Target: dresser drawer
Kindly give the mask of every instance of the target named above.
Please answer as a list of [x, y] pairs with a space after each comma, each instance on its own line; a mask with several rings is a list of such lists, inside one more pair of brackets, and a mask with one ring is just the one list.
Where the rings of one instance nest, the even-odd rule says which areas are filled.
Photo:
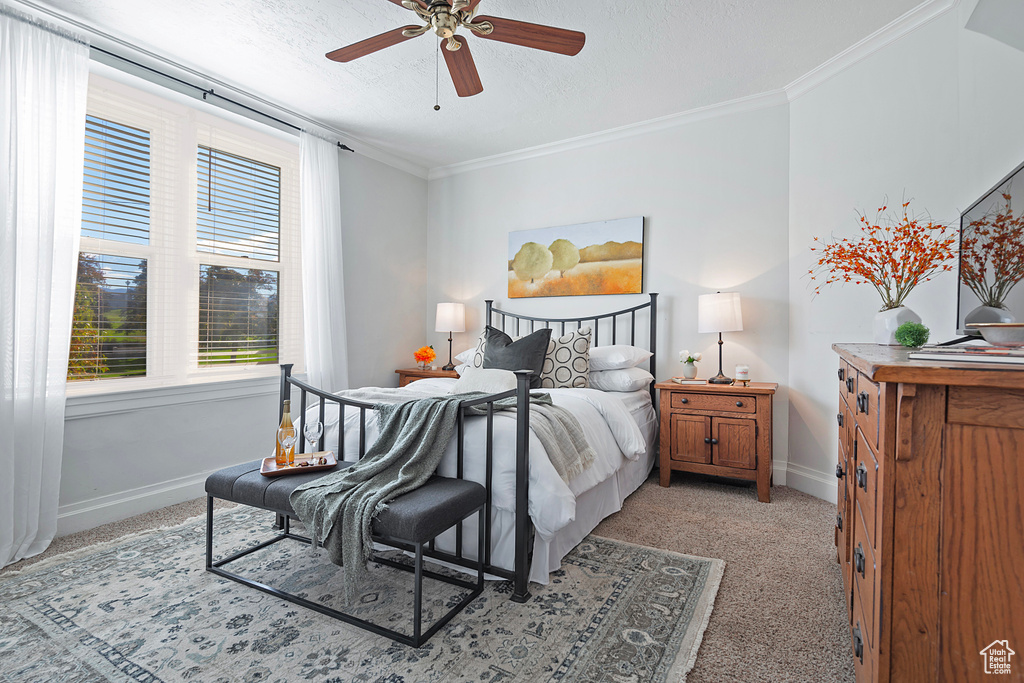
[[855, 587], [854, 592], [853, 622], [851, 630], [851, 647], [854, 655], [855, 679], [858, 683], [875, 681], [876, 655], [865, 635], [865, 631], [870, 630], [871, 626], [860, 612], [858, 605], [859, 598]]
[[866, 640], [870, 646], [877, 645], [877, 639], [874, 628], [877, 624], [875, 592], [877, 566], [871, 537], [867, 529], [864, 511], [859, 504], [854, 504], [855, 521], [853, 527], [852, 553], [851, 558], [855, 589], [855, 602], [860, 600], [860, 611], [864, 619], [862, 628]]
[[858, 375], [857, 387], [852, 406], [855, 412], [857, 423], [863, 432], [866, 439], [873, 448], [877, 449], [878, 445], [880, 426], [879, 412], [881, 392], [880, 385], [871, 381], [862, 375]]
[[865, 441], [863, 431], [859, 427], [856, 431], [855, 465], [852, 472], [853, 499], [860, 507], [862, 511], [867, 533], [871, 540], [877, 540], [876, 529], [876, 506], [878, 474], [879, 466], [872, 450]]
[[852, 405], [856, 391], [857, 379], [857, 371], [844, 360], [840, 358], [840, 363], [837, 375], [838, 377], [841, 398]]
[[671, 399], [671, 408], [677, 409], [740, 413], [756, 413], [756, 397], [742, 395], [685, 393], [673, 392]]

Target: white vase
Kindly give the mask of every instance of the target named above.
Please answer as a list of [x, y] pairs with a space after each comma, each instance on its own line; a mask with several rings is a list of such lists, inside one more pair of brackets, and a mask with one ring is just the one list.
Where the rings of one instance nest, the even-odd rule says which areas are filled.
[[683, 363], [682, 376], [687, 379], [692, 379], [696, 378], [697, 372], [697, 368], [695, 364], [691, 362]]
[[873, 322], [873, 340], [876, 344], [897, 345], [895, 333], [899, 326], [907, 322], [921, 323], [921, 317], [905, 306], [895, 308], [882, 311], [876, 313]]
[[972, 323], [1011, 323], [1016, 322], [1014, 315], [1007, 309], [981, 305], [971, 311], [965, 316], [964, 321], [965, 325]]

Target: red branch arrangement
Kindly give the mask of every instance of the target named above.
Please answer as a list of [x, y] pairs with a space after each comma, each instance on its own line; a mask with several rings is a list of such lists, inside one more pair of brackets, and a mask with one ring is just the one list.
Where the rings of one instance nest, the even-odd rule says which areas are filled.
[[886, 214], [887, 206], [881, 206], [872, 222], [864, 214], [860, 214], [861, 236], [848, 239], [835, 239], [811, 248], [818, 257], [816, 267], [808, 272], [812, 280], [820, 282], [815, 288], [815, 294], [819, 294], [822, 286], [838, 283], [871, 284], [882, 298], [882, 311], [900, 307], [914, 287], [931, 279], [938, 273], [951, 270], [957, 237], [955, 228], [933, 222], [930, 218], [914, 216], [909, 211], [909, 201], [902, 204], [902, 213]]
[[1009, 292], [1024, 276], [1024, 215], [1014, 216], [1009, 193], [1002, 193], [1004, 206], [968, 224], [963, 230], [960, 255], [961, 269], [961, 282], [975, 294], [983, 305], [998, 308], [1005, 308], [1004, 301]]

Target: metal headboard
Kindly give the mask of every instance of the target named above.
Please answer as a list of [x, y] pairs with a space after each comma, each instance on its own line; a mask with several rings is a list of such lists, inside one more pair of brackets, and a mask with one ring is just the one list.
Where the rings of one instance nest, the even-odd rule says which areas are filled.
[[[492, 300], [485, 300], [486, 310], [485, 323], [508, 333], [507, 326], [510, 320], [514, 322], [514, 332], [517, 336], [522, 333], [528, 334], [538, 329], [549, 328], [555, 330], [554, 325], [560, 325], [560, 334], [564, 334], [569, 324], [569, 330], [582, 328], [585, 323], [592, 323], [592, 346], [600, 346], [600, 321], [611, 319], [611, 344], [620, 343], [619, 317], [630, 316], [621, 327], [626, 328], [628, 322], [628, 344], [636, 346], [637, 312], [649, 309], [650, 336], [648, 349], [652, 354], [649, 360], [649, 367], [652, 375], [656, 375], [657, 317], [657, 301], [658, 293], [649, 293], [650, 302], [612, 312], [573, 318], [538, 317], [509, 312], [495, 308]], [[521, 333], [521, 321], [529, 321], [529, 330]], [[656, 398], [653, 381], [650, 387], [653, 402]], [[625, 328], [621, 332], [623, 338], [621, 343], [625, 343]], [[495, 318], [500, 318], [500, 324], [495, 324]]]

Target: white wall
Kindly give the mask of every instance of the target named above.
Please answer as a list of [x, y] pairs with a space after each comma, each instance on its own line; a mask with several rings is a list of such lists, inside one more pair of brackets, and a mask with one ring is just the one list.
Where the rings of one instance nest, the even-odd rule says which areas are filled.
[[[787, 451], [788, 303], [788, 172], [789, 124], [786, 104], [713, 118], [591, 146], [432, 180], [429, 187], [428, 301], [464, 301], [467, 306], [467, 332], [456, 337], [455, 352], [470, 347], [482, 328], [483, 299], [492, 298], [508, 310], [564, 317], [610, 310], [640, 302], [640, 297], [566, 297], [507, 301], [507, 233], [513, 231], [633, 216], [645, 216], [645, 292], [660, 292], [658, 377], [678, 374], [678, 350], [702, 350], [701, 376], [717, 372], [717, 336], [696, 333], [697, 295], [717, 291], [738, 290], [743, 298], [744, 332], [725, 334], [724, 370], [729, 374], [738, 362], [749, 363], [754, 379], [780, 382], [775, 415], [776, 463], [784, 465]], [[434, 332], [431, 319], [426, 328], [438, 349], [446, 346], [446, 335]], [[775, 482], [784, 484], [784, 472], [779, 472]]]
[[[268, 379], [70, 399], [65, 424], [65, 442], [61, 478], [58, 535], [70, 533], [203, 495], [205, 477], [216, 469], [265, 456], [272, 449], [277, 417], [278, 379]], [[374, 385], [397, 386], [395, 368], [411, 365], [411, 352], [422, 344], [425, 321], [426, 181], [361, 155], [345, 154], [341, 160], [344, 267], [350, 377], [353, 386]]]
[[[941, 221], [957, 222], [959, 213], [1024, 159], [1024, 139], [1019, 114], [1024, 103], [1024, 54], [986, 37], [963, 29], [974, 3], [967, 2], [839, 73], [790, 104], [790, 343], [789, 484], [827, 499], [835, 499], [835, 480], [831, 473], [836, 458], [837, 360], [830, 347], [835, 342], [871, 342], [871, 319], [881, 302], [869, 286], [831, 287], [814, 299], [805, 273], [813, 265], [809, 247], [814, 236], [851, 235], [857, 230], [855, 209], [872, 213], [887, 194], [892, 207], [904, 196], [915, 199], [911, 205]], [[956, 336], [956, 273], [949, 273], [917, 287], [906, 302], [931, 329], [936, 342]]]

